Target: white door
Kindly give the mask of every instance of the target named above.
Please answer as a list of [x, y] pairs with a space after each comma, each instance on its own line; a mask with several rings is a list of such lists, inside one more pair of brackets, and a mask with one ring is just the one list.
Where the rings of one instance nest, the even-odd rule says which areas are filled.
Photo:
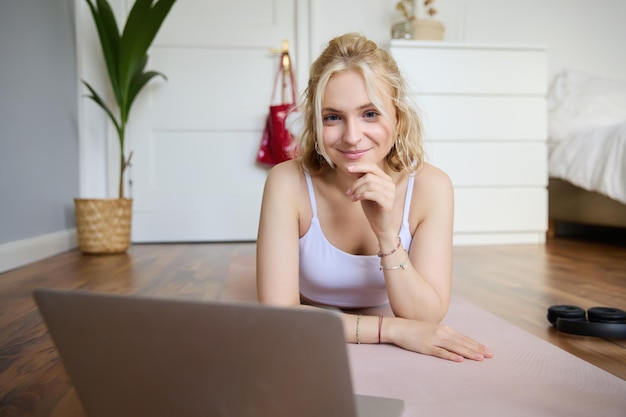
[[133, 224], [133, 242], [213, 241], [235, 241], [256, 239], [260, 205], [267, 167], [257, 164], [255, 159], [268, 109], [272, 85], [279, 58], [270, 48], [280, 48], [283, 39], [289, 40], [292, 57], [297, 65], [296, 47], [307, 43], [296, 39], [296, 0], [243, 0], [235, 2], [198, 0], [182, 0], [175, 3], [151, 50], [148, 68], [162, 72], [167, 76], [167, 82], [157, 77], [139, 97], [133, 108], [128, 135], [128, 149], [135, 151], [129, 175], [132, 182], [130, 193], [134, 201]]

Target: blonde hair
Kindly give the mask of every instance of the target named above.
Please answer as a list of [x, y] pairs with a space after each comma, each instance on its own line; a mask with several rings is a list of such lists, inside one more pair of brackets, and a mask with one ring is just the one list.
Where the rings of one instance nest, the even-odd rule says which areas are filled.
[[[383, 116], [392, 121], [391, 115], [385, 113], [382, 99], [386, 98], [392, 100], [396, 113], [396, 122], [394, 129], [395, 143], [385, 159], [391, 169], [398, 172], [404, 170], [409, 172], [418, 168], [423, 162], [424, 156], [421, 121], [416, 109], [408, 98], [406, 83], [395, 61], [391, 55], [363, 36], [355, 33], [350, 33], [331, 39], [326, 48], [310, 68], [310, 78], [299, 107], [303, 115], [303, 129], [299, 140], [298, 151], [301, 162], [312, 174], [334, 167], [323, 147], [322, 128], [322, 103], [324, 91], [329, 80], [334, 74], [348, 70], [355, 71], [361, 75], [365, 82], [368, 96]], [[379, 92], [383, 93], [386, 97], [379, 97]], [[387, 88], [376, 88], [380, 86]]]

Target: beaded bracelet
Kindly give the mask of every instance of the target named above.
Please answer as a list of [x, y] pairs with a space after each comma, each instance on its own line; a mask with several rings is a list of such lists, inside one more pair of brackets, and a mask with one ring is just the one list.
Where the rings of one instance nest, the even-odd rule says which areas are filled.
[[388, 270], [407, 269], [408, 267], [408, 262], [409, 258], [407, 253], [407, 257], [404, 262], [398, 265], [392, 266], [386, 266], [381, 263], [380, 266], [380, 270]]
[[356, 343], [359, 344], [360, 344], [359, 326], [360, 320], [362, 315], [359, 314], [357, 317], [356, 326]]
[[382, 258], [393, 254], [394, 253], [400, 248], [401, 244], [401, 239], [399, 235], [398, 238], [398, 243], [396, 247], [388, 253], [378, 253], [378, 257]]

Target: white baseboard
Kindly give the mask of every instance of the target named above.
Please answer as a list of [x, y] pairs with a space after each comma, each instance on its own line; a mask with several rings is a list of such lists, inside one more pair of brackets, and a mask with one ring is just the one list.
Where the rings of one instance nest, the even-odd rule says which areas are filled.
[[0, 245], [0, 273], [67, 251], [77, 247], [76, 229], [74, 228], [35, 237], [3, 244]]

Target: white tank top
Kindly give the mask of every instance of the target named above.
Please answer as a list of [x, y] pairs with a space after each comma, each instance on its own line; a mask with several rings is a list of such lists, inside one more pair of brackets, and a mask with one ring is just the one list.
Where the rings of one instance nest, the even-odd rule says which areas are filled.
[[[321, 228], [317, 213], [317, 209], [313, 186], [309, 173], [305, 172], [312, 209], [312, 218], [310, 226], [306, 233], [299, 239], [299, 290], [303, 297], [316, 303], [343, 308], [360, 308], [376, 306], [387, 303], [388, 299], [383, 272], [379, 270], [380, 260], [377, 255], [355, 255], [342, 251], [331, 244], [326, 238]], [[408, 219], [415, 174], [411, 174], [408, 184], [405, 199], [403, 218], [399, 234], [404, 248], [408, 251], [412, 240]]]

